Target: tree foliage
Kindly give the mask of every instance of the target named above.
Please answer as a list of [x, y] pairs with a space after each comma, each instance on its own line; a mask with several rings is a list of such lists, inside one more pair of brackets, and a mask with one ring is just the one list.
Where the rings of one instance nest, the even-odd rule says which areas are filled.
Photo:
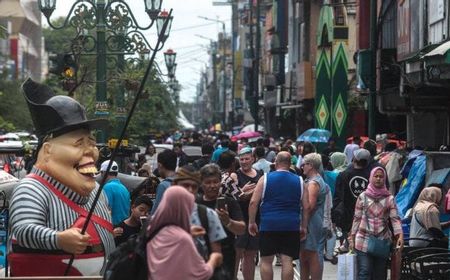
[[10, 132], [16, 130], [25, 130], [32, 131], [32, 127], [33, 127], [30, 115], [22, 93], [20, 88], [21, 84], [21, 81], [11, 81], [4, 78], [0, 78], [0, 110], [1, 114], [0, 121], [0, 128], [6, 132]]
[[155, 72], [151, 72], [151, 77], [147, 80], [147, 85], [143, 94], [143, 98], [140, 99], [136, 109], [135, 115], [133, 117], [129, 129], [129, 135], [138, 135], [140, 139], [145, 141], [147, 136], [153, 132], [166, 132], [176, 130], [178, 126], [177, 121], [177, 110], [174, 103], [171, 98], [166, 86], [157, 78]]

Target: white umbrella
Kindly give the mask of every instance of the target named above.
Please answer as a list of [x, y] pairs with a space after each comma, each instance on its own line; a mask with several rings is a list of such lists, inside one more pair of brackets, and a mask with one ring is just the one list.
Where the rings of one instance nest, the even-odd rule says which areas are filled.
[[[241, 129], [240, 133], [247, 132], [254, 132], [255, 130], [254, 131], [255, 125], [253, 124], [249, 124], [251, 125], [247, 125]], [[265, 131], [263, 126], [259, 125], [258, 126], [258, 131], [262, 131], [263, 132]]]

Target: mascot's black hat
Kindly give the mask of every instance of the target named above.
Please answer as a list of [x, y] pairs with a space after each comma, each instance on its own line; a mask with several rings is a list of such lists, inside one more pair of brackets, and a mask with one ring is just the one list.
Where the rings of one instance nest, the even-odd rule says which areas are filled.
[[36, 131], [37, 136], [40, 138], [51, 134], [55, 137], [80, 128], [86, 128], [90, 130], [106, 126], [107, 122], [105, 119], [88, 120], [86, 116], [85, 108], [78, 102], [74, 99], [70, 97], [62, 95], [55, 95], [51, 88], [45, 85], [34, 82], [32, 79], [29, 78], [23, 83], [22, 88]]

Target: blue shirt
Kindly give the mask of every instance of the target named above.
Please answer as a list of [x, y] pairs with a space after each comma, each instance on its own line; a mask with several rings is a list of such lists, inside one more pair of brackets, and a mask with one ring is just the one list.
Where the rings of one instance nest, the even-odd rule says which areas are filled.
[[221, 148], [217, 148], [214, 152], [211, 159], [212, 162], [217, 162], [220, 157], [221, 154], [226, 151], [230, 149], [229, 148], [225, 148], [219, 147]]
[[108, 181], [104, 186], [103, 190], [106, 196], [108, 201], [108, 205], [111, 211], [113, 225], [117, 225], [124, 220], [129, 217], [130, 211], [130, 194], [128, 190], [121, 182], [118, 178], [113, 178]]
[[173, 179], [173, 177], [170, 177], [166, 178], [159, 183], [156, 190], [156, 197], [152, 207], [151, 212], [152, 216], [154, 214], [162, 199], [164, 192], [171, 186]]
[[324, 171], [324, 175], [323, 178], [326, 184], [328, 184], [329, 187], [333, 197], [334, 197], [336, 181], [337, 177], [339, 174], [339, 172], [337, 171], [330, 171], [326, 170], [328, 171]]
[[301, 204], [301, 199], [303, 188], [303, 181], [299, 176], [288, 171], [274, 171], [265, 175], [264, 180], [264, 187], [261, 206], [260, 207], [260, 231], [300, 231]]

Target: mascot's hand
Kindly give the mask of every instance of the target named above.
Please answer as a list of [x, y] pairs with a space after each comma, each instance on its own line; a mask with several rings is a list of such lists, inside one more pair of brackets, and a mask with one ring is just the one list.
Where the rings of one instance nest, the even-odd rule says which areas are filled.
[[61, 232], [57, 232], [57, 241], [58, 247], [66, 252], [73, 254], [82, 254], [86, 249], [89, 244], [90, 236], [87, 234], [81, 235], [81, 229], [77, 228], [71, 228]]

